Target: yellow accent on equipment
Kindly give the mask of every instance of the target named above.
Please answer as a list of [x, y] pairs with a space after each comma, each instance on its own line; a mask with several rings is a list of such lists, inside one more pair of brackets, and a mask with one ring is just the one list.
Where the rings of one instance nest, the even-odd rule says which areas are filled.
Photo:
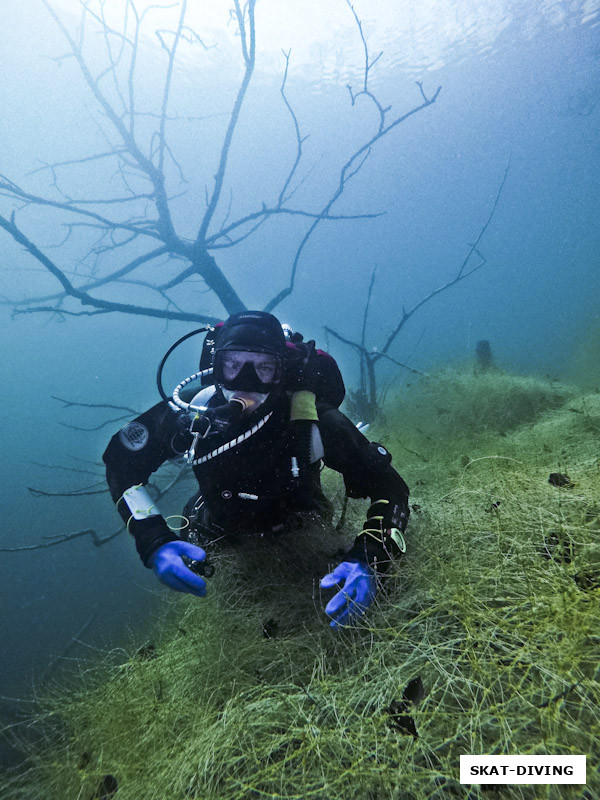
[[306, 420], [318, 422], [318, 416], [315, 403], [316, 399], [316, 395], [312, 392], [306, 390], [302, 390], [293, 393], [291, 399], [290, 421]]
[[392, 528], [390, 531], [390, 536], [391, 538], [399, 548], [400, 552], [405, 553], [407, 549], [405, 540], [403, 535], [401, 531], [397, 528]]

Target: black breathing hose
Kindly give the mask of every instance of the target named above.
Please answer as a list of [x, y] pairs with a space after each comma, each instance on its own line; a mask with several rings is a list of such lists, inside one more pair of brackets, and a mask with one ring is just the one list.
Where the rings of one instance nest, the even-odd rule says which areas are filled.
[[163, 400], [168, 401], [172, 398], [165, 393], [162, 383], [162, 374], [166, 361], [173, 351], [182, 343], [189, 338], [200, 333], [212, 330], [212, 326], [205, 326], [188, 333], [177, 340], [166, 352], [158, 365], [156, 378], [158, 390]]

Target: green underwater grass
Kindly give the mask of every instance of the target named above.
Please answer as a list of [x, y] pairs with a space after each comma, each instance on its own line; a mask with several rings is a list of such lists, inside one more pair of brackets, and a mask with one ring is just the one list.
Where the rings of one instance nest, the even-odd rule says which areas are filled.
[[[388, 444], [396, 466], [411, 487], [412, 516], [407, 536], [410, 549], [359, 628], [332, 633], [322, 610], [329, 596], [321, 596], [317, 581], [351, 541], [362, 522], [367, 501], [350, 501], [343, 532], [315, 525], [271, 543], [251, 542], [240, 551], [221, 554], [205, 600], [165, 594], [170, 610], [154, 641], [120, 665], [89, 671], [75, 685], [46, 697], [39, 718], [47, 739], [31, 753], [26, 771], [4, 780], [4, 796], [13, 800], [188, 800], [247, 800], [252, 797], [284, 800], [444, 800], [448, 798], [592, 799], [600, 796], [600, 667], [600, 395], [546, 381], [491, 372], [479, 375], [456, 369], [419, 381], [391, 403], [370, 437]], [[515, 785], [492, 788], [458, 784], [460, 754], [587, 754], [588, 786]], [[338, 475], [324, 475], [328, 491], [340, 506], [344, 491]], [[555, 472], [569, 477], [566, 486], [553, 485], [547, 478]]]

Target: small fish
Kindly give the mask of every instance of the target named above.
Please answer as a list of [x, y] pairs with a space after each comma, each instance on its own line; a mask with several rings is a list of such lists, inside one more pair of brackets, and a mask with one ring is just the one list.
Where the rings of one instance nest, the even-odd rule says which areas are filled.
[[84, 770], [89, 765], [91, 760], [91, 756], [89, 752], [85, 751], [81, 754], [77, 766], [78, 770]]
[[274, 619], [269, 619], [262, 624], [262, 631], [263, 637], [269, 639], [273, 638], [277, 635], [279, 627], [278, 622]]
[[538, 551], [543, 558], [550, 559], [567, 564], [571, 563], [574, 553], [574, 546], [572, 540], [567, 536], [558, 531], [552, 531], [544, 540], [543, 544]]
[[411, 709], [411, 705], [417, 706], [423, 698], [425, 693], [421, 678], [418, 676], [409, 682], [403, 692], [403, 699], [400, 701], [393, 701], [385, 711], [389, 716], [388, 723], [390, 727], [401, 733], [408, 733], [418, 739], [418, 734], [413, 717], [408, 713]]
[[112, 800], [118, 789], [118, 784], [116, 778], [109, 774], [103, 777], [96, 792], [89, 800]]
[[579, 588], [583, 591], [592, 591], [600, 588], [600, 571], [592, 572], [594, 571], [588, 571], [579, 573], [573, 576], [573, 579]]
[[157, 657], [156, 646], [152, 643], [146, 643], [137, 650], [135, 654], [135, 657], [141, 660], [149, 660], [153, 659]]
[[572, 488], [574, 484], [568, 475], [560, 473], [551, 473], [547, 481], [552, 485], [557, 487]]

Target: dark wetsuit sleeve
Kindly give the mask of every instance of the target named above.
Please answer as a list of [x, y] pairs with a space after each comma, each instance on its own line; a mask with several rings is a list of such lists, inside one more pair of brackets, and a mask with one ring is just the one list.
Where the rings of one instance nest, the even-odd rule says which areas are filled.
[[343, 474], [348, 495], [353, 498], [370, 497], [372, 505], [362, 532], [358, 535], [348, 556], [365, 561], [375, 567], [379, 573], [385, 573], [394, 558], [403, 552], [403, 535], [409, 516], [409, 490], [406, 483], [391, 465], [391, 455], [383, 445], [370, 441], [338, 410], [329, 406], [318, 405], [320, 429], [325, 453], [325, 465]]
[[151, 474], [166, 461], [182, 454], [187, 446], [179, 421], [180, 414], [172, 410], [167, 402], [161, 402], [125, 426], [113, 436], [103, 456], [107, 471], [107, 482], [114, 502], [130, 533], [134, 536], [138, 553], [146, 566], [151, 555], [163, 544], [178, 538], [168, 527], [163, 517], [159, 514], [135, 520], [123, 497], [124, 492], [132, 487], [146, 484]]

